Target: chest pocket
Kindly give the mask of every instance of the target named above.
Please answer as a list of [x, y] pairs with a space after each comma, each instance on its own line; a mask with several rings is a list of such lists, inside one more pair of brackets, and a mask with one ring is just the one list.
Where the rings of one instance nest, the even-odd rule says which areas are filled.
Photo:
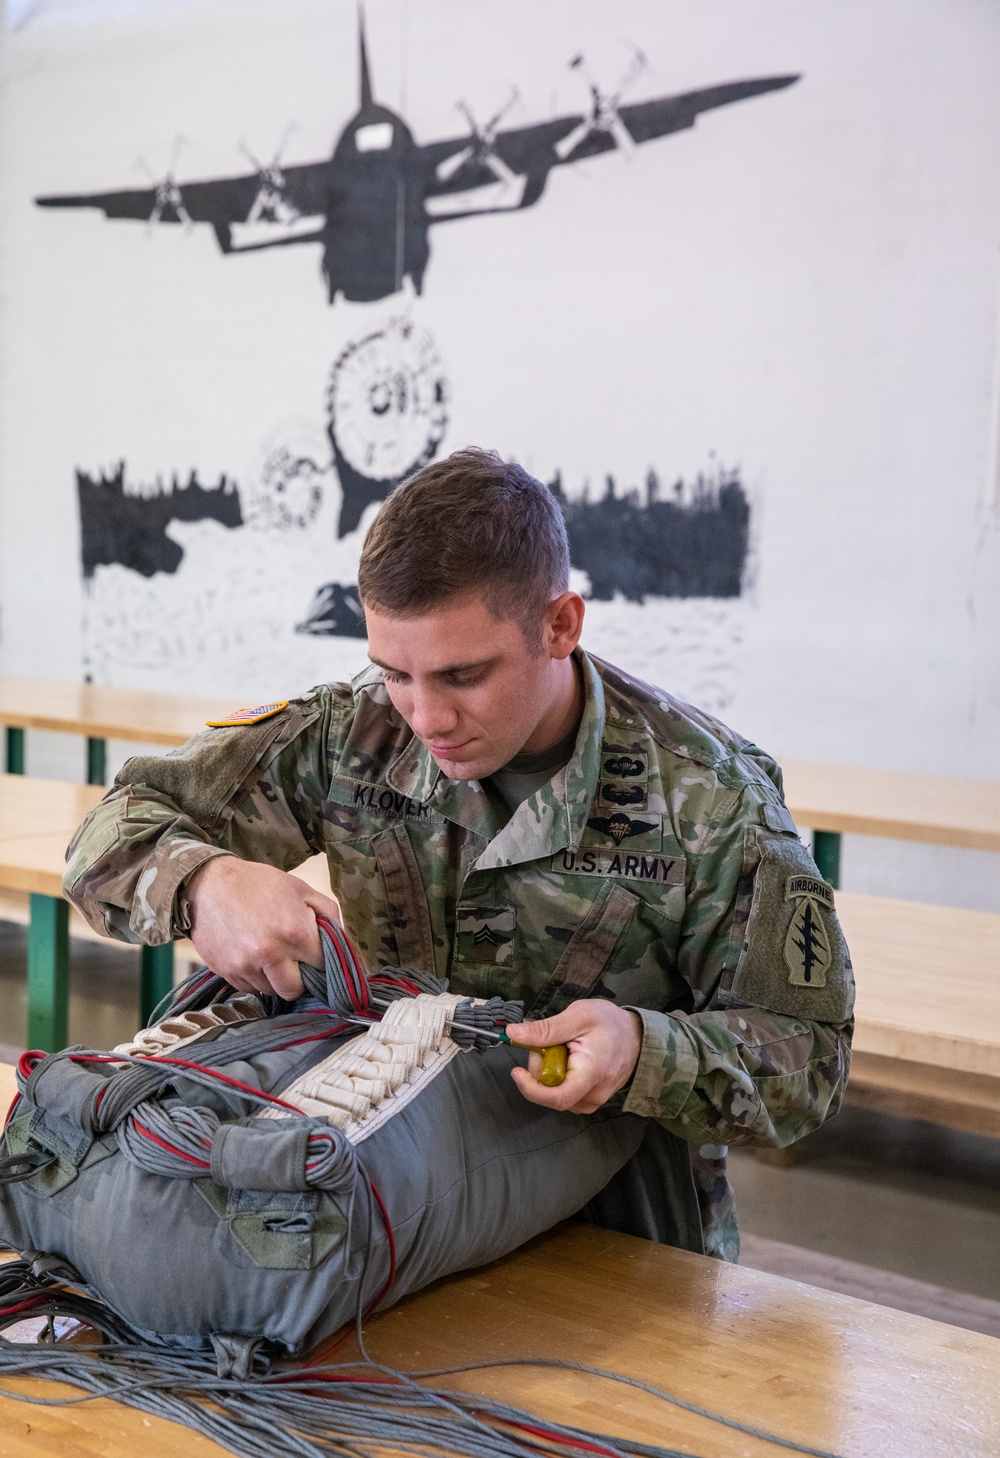
[[390, 927], [395, 940], [400, 965], [436, 974], [433, 934], [426, 892], [414, 851], [404, 827], [399, 825], [373, 836], [372, 843], [385, 893], [385, 904]]
[[404, 826], [396, 825], [369, 836], [336, 841], [328, 850], [331, 885], [340, 905], [344, 923], [370, 974], [385, 966], [410, 966], [436, 974], [430, 914], [418, 862]]
[[550, 978], [532, 1004], [530, 1011], [533, 1018], [547, 1017], [565, 1008], [571, 1001], [591, 995], [611, 960], [635, 912], [640, 898], [619, 883], [607, 882], [566, 945]]

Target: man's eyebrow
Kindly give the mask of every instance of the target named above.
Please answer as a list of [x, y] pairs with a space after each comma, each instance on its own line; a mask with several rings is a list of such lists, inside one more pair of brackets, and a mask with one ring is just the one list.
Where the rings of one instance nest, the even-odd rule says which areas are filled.
[[[495, 657], [471, 662], [449, 665], [433, 671], [437, 676], [444, 676], [459, 673], [465, 673], [486, 667], [495, 662]], [[404, 675], [403, 671], [385, 663], [374, 655], [369, 652], [369, 658], [372, 663], [390, 673]]]

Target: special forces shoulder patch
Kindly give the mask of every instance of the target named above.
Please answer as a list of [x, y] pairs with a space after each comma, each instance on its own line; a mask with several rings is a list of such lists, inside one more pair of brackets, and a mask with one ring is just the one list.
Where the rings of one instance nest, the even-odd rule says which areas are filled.
[[789, 981], [792, 985], [818, 988], [826, 986], [826, 975], [832, 963], [833, 956], [827, 932], [820, 909], [821, 904], [832, 911], [834, 904], [833, 891], [823, 880], [800, 873], [787, 878], [785, 900], [795, 903], [784, 944], [784, 959], [789, 971]]
[[272, 717], [288, 707], [288, 701], [277, 701], [254, 707], [246, 707], [235, 710], [226, 717], [212, 721], [206, 721], [206, 727], [243, 727], [259, 723]]
[[733, 949], [737, 959], [731, 975], [726, 970], [720, 990], [728, 1000], [799, 1018], [842, 1024], [852, 1015], [854, 986], [850, 958], [835, 910], [833, 891], [820, 875], [798, 836], [772, 833], [751, 825], [745, 831], [742, 865], [752, 864], [755, 850], [760, 856], [752, 877], [742, 876], [733, 910]]

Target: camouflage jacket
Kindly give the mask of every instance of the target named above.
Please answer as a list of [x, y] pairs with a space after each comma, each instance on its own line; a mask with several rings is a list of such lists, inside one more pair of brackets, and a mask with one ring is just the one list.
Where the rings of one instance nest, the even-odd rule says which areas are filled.
[[640, 1012], [645, 1034], [625, 1108], [658, 1121], [686, 1141], [706, 1251], [735, 1260], [739, 1239], [725, 1168], [726, 1144], [786, 1146], [839, 1108], [849, 1066], [853, 980], [830, 889], [820, 878], [782, 800], [779, 769], [761, 750], [701, 712], [581, 652], [587, 698], [573, 758], [502, 827], [478, 783], [448, 780], [394, 709], [376, 668], [365, 671], [350, 684], [320, 685], [261, 723], [207, 730], [166, 756], [132, 758], [69, 846], [65, 891], [97, 930], [123, 939], [159, 945], [190, 930], [184, 883], [205, 860], [225, 852], [291, 870], [313, 854], [325, 852], [344, 923], [369, 965], [423, 966], [468, 995], [524, 998], [531, 1016], [549, 1015], [578, 996], [601, 995]]

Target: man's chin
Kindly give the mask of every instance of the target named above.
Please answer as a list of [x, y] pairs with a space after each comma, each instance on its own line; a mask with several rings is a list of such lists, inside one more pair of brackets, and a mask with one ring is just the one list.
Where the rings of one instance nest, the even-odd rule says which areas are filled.
[[480, 780], [489, 776], [500, 766], [492, 761], [479, 757], [470, 760], [460, 759], [447, 759], [434, 755], [435, 762], [447, 778], [461, 781]]

